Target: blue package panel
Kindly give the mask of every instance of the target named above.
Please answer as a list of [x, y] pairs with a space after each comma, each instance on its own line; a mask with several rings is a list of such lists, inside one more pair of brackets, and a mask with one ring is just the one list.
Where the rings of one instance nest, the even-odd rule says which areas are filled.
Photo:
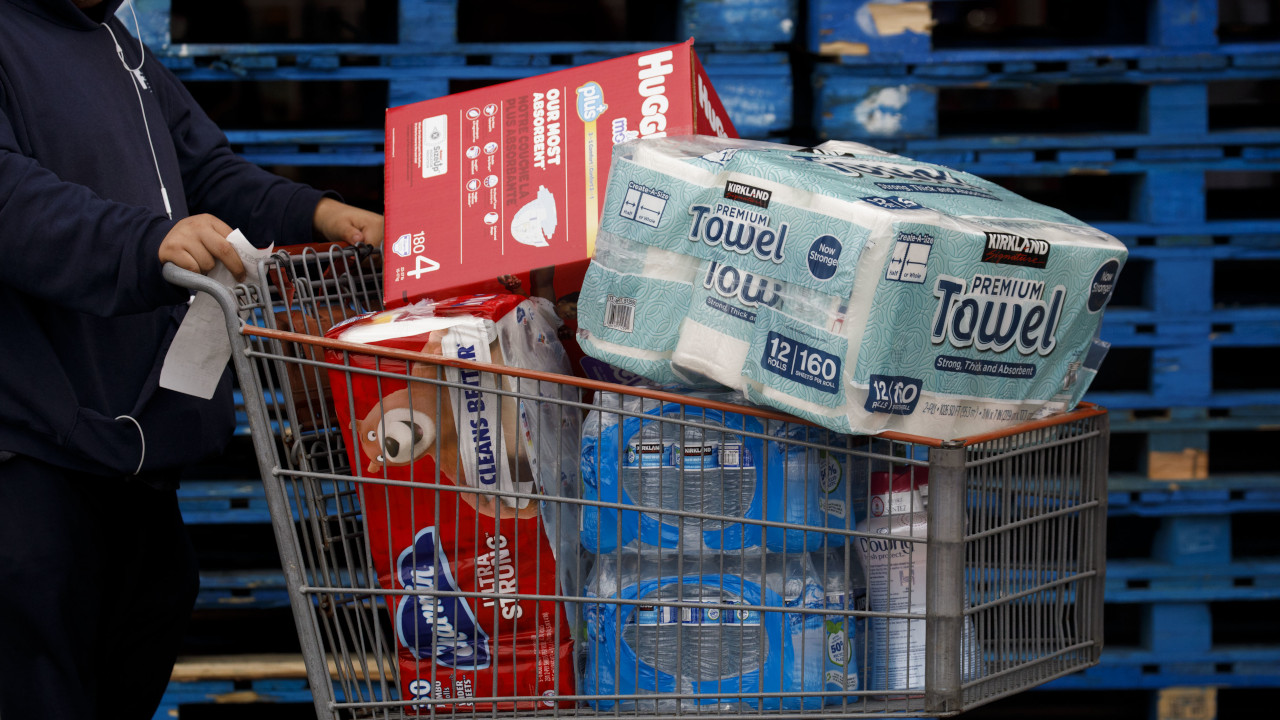
[[937, 117], [938, 91], [936, 87], [895, 83], [888, 79], [869, 79], [853, 76], [826, 74], [815, 78], [815, 123], [821, 138], [859, 140], [875, 145], [877, 141], [936, 137], [938, 133]]
[[[1072, 150], [1095, 162], [1115, 159], [1113, 148], [1136, 148], [1136, 160], [1181, 161], [1224, 159], [1220, 145], [1250, 146], [1249, 160], [1265, 159], [1280, 133], [1262, 114], [1258, 126], [1245, 129], [1219, 128], [1210, 133], [1210, 111], [1216, 107], [1214, 94], [1238, 92], [1243, 82], [1263, 82], [1256, 72], [1197, 73], [1192, 81], [1183, 70], [1126, 71], [1108, 74], [1053, 71], [1019, 72], [1006, 67], [954, 64], [863, 68], [846, 64], [819, 64], [813, 72], [815, 128], [824, 138], [862, 137], [898, 141], [927, 139], [935, 142], [893, 146], [918, 159], [929, 159], [926, 153], [942, 150], [996, 152], [1004, 150]], [[1040, 122], [1024, 126], [1000, 120], [1017, 93], [1018, 102], [1033, 103], [1013, 113], [1044, 112]], [[1092, 104], [1095, 85], [1103, 98], [1115, 99], [1122, 90], [1127, 98], [1121, 108], [1100, 116]], [[975, 108], [993, 107], [984, 120], [977, 119]], [[943, 94], [950, 99], [944, 106], [937, 98]]]
[[736, 63], [719, 55], [712, 55], [705, 61], [704, 68], [739, 135], [744, 138], [765, 139], [788, 132], [793, 123], [793, 83], [789, 65], [748, 65]]
[[1151, 2], [1149, 24], [1150, 42], [1164, 47], [1177, 48], [1211, 46], [1217, 44], [1218, 0], [1158, 0]]
[[399, 42], [404, 43], [445, 48], [457, 45], [457, 0], [399, 0]]

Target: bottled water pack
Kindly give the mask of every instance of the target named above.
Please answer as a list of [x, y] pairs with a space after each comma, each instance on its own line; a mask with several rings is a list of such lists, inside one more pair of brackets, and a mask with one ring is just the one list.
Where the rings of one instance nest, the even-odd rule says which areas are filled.
[[[720, 710], [817, 708], [824, 704], [821, 695], [783, 698], [751, 695], [784, 692], [819, 693], [824, 684], [823, 587], [807, 554], [742, 553], [695, 557], [646, 548], [643, 552], [625, 551], [599, 557], [590, 577], [583, 606], [587, 629], [583, 691], [590, 695], [656, 695], [650, 699], [598, 699], [590, 702], [594, 709], [668, 711], [718, 705]], [[677, 700], [671, 693], [693, 696]], [[591, 600], [622, 600], [620, 604]]]
[[[635, 511], [585, 505], [581, 517], [581, 537], [586, 550], [604, 554], [637, 540], [646, 545], [690, 552], [701, 550], [736, 550], [764, 545], [768, 550], [793, 552], [821, 548], [826, 533], [795, 528], [768, 527], [732, 521], [737, 518], [791, 523], [815, 528], [852, 529], [855, 501], [865, 495], [865, 463], [847, 463], [842, 456], [795, 443], [823, 441], [826, 432], [815, 427], [776, 423], [767, 427], [756, 417], [680, 404], [603, 394], [582, 425], [581, 466], [585, 498], [637, 507]], [[662, 510], [702, 514], [706, 516], [664, 514]]]

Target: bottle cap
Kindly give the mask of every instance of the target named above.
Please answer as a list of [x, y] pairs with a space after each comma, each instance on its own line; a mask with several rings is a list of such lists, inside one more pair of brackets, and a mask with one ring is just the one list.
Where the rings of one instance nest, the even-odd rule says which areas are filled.
[[870, 494], [875, 495], [885, 495], [891, 493], [908, 492], [919, 489], [928, 482], [928, 467], [909, 466], [892, 474], [883, 471], [872, 473], [870, 479]]
[[887, 472], [873, 472], [870, 481], [870, 505], [868, 509], [871, 517], [880, 517], [886, 515], [902, 515], [925, 510], [921, 494], [918, 490], [921, 471], [913, 466], [909, 466], [892, 475]]

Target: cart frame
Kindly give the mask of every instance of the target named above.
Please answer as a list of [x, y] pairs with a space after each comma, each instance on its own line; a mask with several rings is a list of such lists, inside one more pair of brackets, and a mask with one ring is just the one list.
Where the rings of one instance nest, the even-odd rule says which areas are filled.
[[[877, 437], [899, 447], [893, 462], [930, 468], [927, 556], [926, 630], [927, 646], [924, 689], [907, 697], [889, 698], [866, 689], [844, 693], [843, 702], [817, 711], [757, 710], [748, 714], [798, 719], [816, 714], [865, 717], [949, 716], [1096, 664], [1102, 649], [1102, 605], [1105, 574], [1106, 486], [1109, 428], [1106, 410], [1086, 405], [1074, 411], [991, 434], [945, 441], [890, 432]], [[163, 273], [170, 282], [212, 295], [222, 308], [277, 544], [318, 718], [381, 717], [455, 714], [654, 717], [667, 715], [633, 709], [594, 710], [584, 706], [587, 696], [562, 697], [580, 704], [511, 713], [397, 701], [396, 647], [377, 639], [352, 648], [332, 625], [342, 602], [368, 602], [370, 622], [378, 623], [377, 605], [395, 594], [368, 578], [365, 558], [348, 557], [351, 568], [325, 566], [331, 530], [326, 506], [336, 503], [340, 534], [360, 527], [356, 501], [324, 486], [354, 480], [307, 464], [296, 402], [298, 377], [317, 379], [335, 366], [319, 358], [323, 351], [461, 368], [571, 386], [585, 393], [608, 393], [750, 415], [766, 423], [802, 423], [770, 410], [699, 400], [663, 392], [324, 339], [310, 326], [296, 332], [275, 327], [293, 308], [306, 307], [303, 325], [329, 312], [331, 321], [381, 307], [379, 255], [336, 246], [326, 250], [307, 249], [297, 255], [277, 254], [258, 263], [260, 282], [228, 287], [168, 264]], [[961, 651], [966, 618], [981, 620], [988, 654], [1004, 659], [978, 678], [963, 678]], [[1020, 539], [1068, 559], [1058, 568], [1035, 567], [1038, 556], [1015, 557]], [[846, 618], [921, 618], [917, 615], [847, 609]], [[535, 599], [581, 603], [575, 590]], [[720, 711], [699, 707], [678, 712], [720, 718]], [[338, 429], [324, 439], [352, 441], [351, 431]], [[568, 507], [580, 507], [593, 501], [559, 498]], [[592, 404], [564, 402], [565, 407], [587, 412]], [[990, 594], [969, 597], [970, 588], [990, 588]], [[848, 530], [848, 540], [868, 535]], [[392, 485], [396, 481], [357, 478]]]

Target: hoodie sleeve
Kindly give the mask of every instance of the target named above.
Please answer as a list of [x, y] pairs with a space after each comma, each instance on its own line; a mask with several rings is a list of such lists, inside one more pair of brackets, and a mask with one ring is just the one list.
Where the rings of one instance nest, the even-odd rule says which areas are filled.
[[[245, 160], [233, 152], [224, 134], [199, 106], [181, 82], [168, 71], [163, 69], [154, 76], [177, 155], [191, 213], [211, 213], [233, 227], [240, 228], [255, 246], [264, 247], [273, 242], [282, 245], [311, 242], [316, 204], [327, 195], [306, 185], [288, 180]], [[148, 62], [154, 59], [148, 50]], [[153, 67], [161, 67], [157, 59]]]
[[110, 316], [142, 312], [185, 301], [189, 293], [163, 280], [157, 250], [173, 223], [145, 209], [105, 200], [86, 187], [65, 181], [20, 151], [11, 123], [0, 103], [0, 283], [55, 305], [97, 316]]

